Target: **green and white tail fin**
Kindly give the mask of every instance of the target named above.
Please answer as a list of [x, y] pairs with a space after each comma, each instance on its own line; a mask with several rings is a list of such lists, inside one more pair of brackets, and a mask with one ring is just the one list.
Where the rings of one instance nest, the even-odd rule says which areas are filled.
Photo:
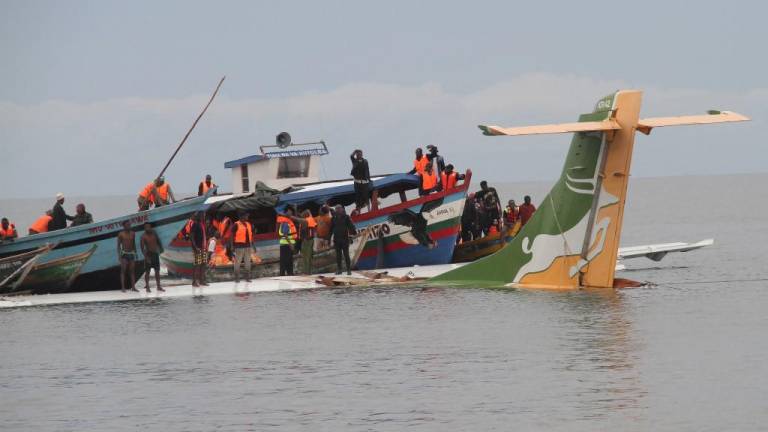
[[635, 134], [638, 130], [647, 134], [655, 127], [678, 125], [744, 121], [749, 119], [736, 113], [711, 111], [709, 115], [645, 119], [639, 120], [642, 92], [635, 90], [622, 90], [600, 99], [591, 113], [581, 115], [576, 123], [510, 128], [494, 126], [479, 126], [486, 135], [519, 135], [565, 133], [573, 133], [573, 139], [560, 177], [533, 216], [510, 243], [494, 254], [438, 276], [432, 281], [486, 284], [510, 284], [517, 287], [552, 289], [571, 289], [581, 287], [613, 287], [616, 262], [620, 239]]

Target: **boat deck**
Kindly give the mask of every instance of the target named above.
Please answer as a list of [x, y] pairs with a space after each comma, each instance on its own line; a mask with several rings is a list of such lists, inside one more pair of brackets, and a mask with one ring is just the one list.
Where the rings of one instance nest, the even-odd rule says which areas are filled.
[[[166, 292], [158, 292], [151, 283], [152, 292], [148, 293], [143, 290], [139, 292], [122, 292], [118, 290], [38, 295], [14, 296], [0, 297], [0, 308], [11, 308], [69, 304], [78, 304], [104, 302], [116, 302], [218, 295], [238, 295], [248, 293], [306, 290], [313, 289], [328, 289], [328, 286], [316, 282], [319, 276], [334, 277], [333, 273], [324, 275], [272, 277], [257, 279], [250, 282], [216, 282], [204, 287], [193, 287], [189, 284], [165, 287]], [[435, 276], [457, 267], [462, 264], [446, 264], [448, 265], [419, 266], [378, 270], [378, 272], [386, 271], [390, 276], [403, 277], [410, 273], [412, 277], [421, 278], [427, 278]], [[379, 281], [368, 278], [357, 272], [353, 272], [352, 276], [344, 276], [339, 279], [349, 281], [354, 287], [373, 286], [380, 286], [395, 283], [390, 281]]]

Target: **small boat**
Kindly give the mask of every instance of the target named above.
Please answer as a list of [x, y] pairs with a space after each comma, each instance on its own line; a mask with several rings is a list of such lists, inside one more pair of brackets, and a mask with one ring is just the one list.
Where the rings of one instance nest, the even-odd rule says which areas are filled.
[[35, 264], [27, 276], [12, 294], [42, 294], [61, 293], [68, 292], [84, 265], [97, 249], [97, 245], [93, 245], [88, 251], [39, 264]]
[[[370, 210], [350, 215], [359, 232], [369, 228], [369, 235], [355, 237], [349, 250], [359, 257], [354, 268], [362, 270], [420, 265], [448, 264], [452, 259], [472, 171], [466, 171], [464, 182], [449, 190], [408, 198], [419, 188], [419, 176], [407, 174], [395, 174], [372, 177], [373, 189]], [[234, 216], [239, 209], [250, 212], [257, 233], [253, 239], [260, 262], [253, 267], [253, 273], [262, 277], [276, 275], [279, 256], [279, 244], [275, 223], [276, 214], [289, 205], [296, 206], [299, 210], [310, 209], [315, 216], [323, 204], [349, 206], [355, 201], [354, 182], [350, 179], [296, 185], [283, 194], [276, 191], [276, 199], [269, 201], [254, 193], [233, 195], [228, 198], [221, 196], [210, 199], [221, 201], [209, 208], [208, 218], [223, 215]], [[189, 240], [178, 238], [171, 241], [161, 258], [171, 275], [191, 277], [193, 255]], [[314, 253], [315, 273], [335, 269], [335, 257], [333, 249]]]
[[49, 244], [41, 247], [35, 250], [15, 255], [0, 259], [0, 293], [10, 292], [16, 289], [25, 279], [39, 258], [44, 254], [51, 250], [54, 246]]
[[506, 226], [502, 232], [493, 233], [481, 238], [457, 244], [454, 253], [452, 262], [457, 263], [466, 262], [470, 262], [494, 253], [499, 250], [507, 243], [512, 240], [520, 229], [520, 221], [517, 221], [512, 227]]
[[[139, 234], [143, 231], [143, 224], [147, 222], [152, 223], [161, 241], [165, 246], [176, 235], [192, 214], [206, 208], [205, 200], [213, 193], [212, 189], [207, 195], [180, 201], [173, 204], [89, 224], [18, 238], [14, 242], [0, 244], [0, 258], [34, 251], [49, 243], [57, 244], [54, 248], [40, 258], [37, 264], [43, 264], [72, 257], [78, 258], [96, 246], [80, 270], [78, 275], [71, 286], [71, 290], [78, 291], [113, 289], [118, 286], [119, 276], [119, 267], [116, 237], [122, 229], [122, 221], [131, 221], [133, 231]], [[139, 250], [139, 260], [143, 259]]]

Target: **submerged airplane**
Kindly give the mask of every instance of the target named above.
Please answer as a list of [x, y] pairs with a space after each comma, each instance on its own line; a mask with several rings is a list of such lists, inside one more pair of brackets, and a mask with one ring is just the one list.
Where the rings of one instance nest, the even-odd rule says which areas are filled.
[[624, 282], [615, 278], [615, 273], [635, 135], [637, 130], [647, 135], [656, 127], [748, 121], [747, 117], [733, 112], [710, 111], [705, 115], [639, 119], [642, 92], [637, 90], [620, 90], [599, 100], [592, 113], [582, 114], [577, 123], [571, 123], [508, 128], [480, 125], [480, 129], [488, 136], [574, 133], [561, 176], [533, 216], [512, 241], [494, 254], [431, 278], [432, 283], [503, 285], [518, 288], [548, 289], [609, 288], [624, 286]]

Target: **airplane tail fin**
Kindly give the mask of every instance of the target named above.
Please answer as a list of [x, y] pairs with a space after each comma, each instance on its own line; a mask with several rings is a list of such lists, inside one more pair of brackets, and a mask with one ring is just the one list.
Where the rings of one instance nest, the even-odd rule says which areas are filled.
[[504, 128], [496, 126], [479, 126], [486, 135], [518, 135], [564, 133], [575, 133], [560, 177], [532, 217], [511, 242], [494, 254], [443, 274], [432, 280], [439, 282], [487, 283], [536, 288], [567, 289], [582, 287], [613, 287], [635, 134], [637, 130], [647, 134], [654, 127], [739, 121], [749, 120], [739, 114], [727, 112], [711, 112], [707, 115], [639, 120], [642, 92], [635, 90], [622, 90], [600, 99], [591, 113], [581, 115], [577, 123], [572, 123], [516, 128]]

